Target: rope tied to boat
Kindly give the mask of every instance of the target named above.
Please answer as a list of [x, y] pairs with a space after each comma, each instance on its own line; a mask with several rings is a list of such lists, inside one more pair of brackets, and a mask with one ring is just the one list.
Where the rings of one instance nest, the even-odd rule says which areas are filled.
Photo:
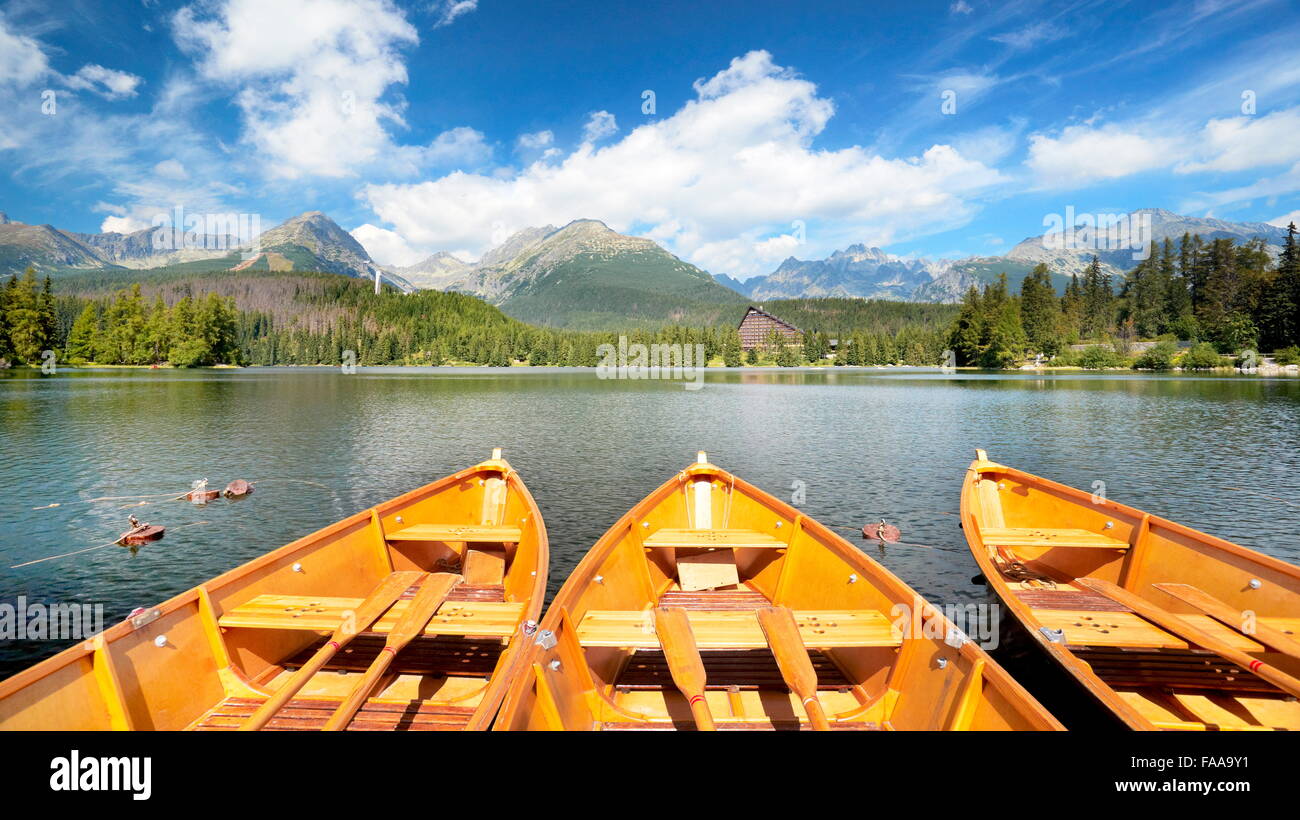
[[1030, 569], [1024, 562], [1009, 549], [1004, 547], [997, 547], [993, 559], [999, 570], [1005, 577], [1011, 580], [1054, 590], [1057, 586], [1055, 581], [1049, 577]]

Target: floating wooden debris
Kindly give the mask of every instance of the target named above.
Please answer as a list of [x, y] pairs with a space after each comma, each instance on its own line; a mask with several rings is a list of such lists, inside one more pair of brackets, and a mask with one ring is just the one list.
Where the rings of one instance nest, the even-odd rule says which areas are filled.
[[253, 485], [249, 482], [243, 479], [237, 479], [230, 482], [224, 489], [223, 493], [226, 498], [240, 498], [249, 495], [253, 490]]

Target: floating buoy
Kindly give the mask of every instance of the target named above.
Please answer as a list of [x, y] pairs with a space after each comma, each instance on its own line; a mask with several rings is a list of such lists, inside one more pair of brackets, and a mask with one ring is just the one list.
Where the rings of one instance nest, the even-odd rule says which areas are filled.
[[232, 481], [225, 487], [224, 492], [225, 497], [230, 498], [238, 498], [243, 497], [249, 494], [253, 491], [253, 485], [243, 479], [237, 479]]
[[116, 543], [125, 546], [135, 546], [159, 540], [165, 535], [165, 527], [158, 525], [152, 525], [147, 523], [139, 524], [132, 519], [133, 527], [121, 535]]
[[886, 523], [882, 517], [879, 523], [866, 525], [862, 529], [863, 538], [877, 540], [886, 543], [891, 543], [898, 542], [901, 538], [901, 531], [896, 526]]

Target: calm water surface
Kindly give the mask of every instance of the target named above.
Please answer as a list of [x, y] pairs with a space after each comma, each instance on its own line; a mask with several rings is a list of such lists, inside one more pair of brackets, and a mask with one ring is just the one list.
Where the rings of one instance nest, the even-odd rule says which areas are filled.
[[[0, 378], [0, 600], [103, 604], [108, 624], [331, 522], [487, 457], [492, 446], [501, 446], [539, 502], [550, 534], [552, 595], [591, 544], [629, 507], [705, 449], [713, 462], [787, 500], [803, 481], [806, 512], [845, 533], [883, 517], [901, 527], [905, 540], [934, 548], [867, 549], [936, 604], [988, 601], [957, 525], [960, 484], [977, 445], [996, 460], [1088, 490], [1102, 480], [1110, 497], [1295, 562], [1300, 560], [1300, 379], [1192, 378], [1105, 374], [938, 373], [911, 369], [710, 371], [704, 390], [686, 391], [680, 382], [602, 381], [592, 371], [364, 368], [352, 376], [326, 369], [254, 369], [238, 371], [68, 371], [55, 376], [12, 372]], [[182, 502], [87, 499], [179, 493], [204, 476], [218, 489], [234, 477], [257, 481], [256, 492], [246, 501], [197, 508]], [[108, 542], [123, 530], [128, 514], [169, 526], [166, 538], [135, 553], [115, 546], [12, 570], [11, 565]], [[0, 642], [0, 678], [64, 647], [61, 642]]]

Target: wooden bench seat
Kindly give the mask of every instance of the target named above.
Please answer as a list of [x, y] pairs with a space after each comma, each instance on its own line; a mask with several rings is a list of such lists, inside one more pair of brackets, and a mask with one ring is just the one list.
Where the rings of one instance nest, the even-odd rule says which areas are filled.
[[[311, 596], [292, 596], [263, 594], [220, 616], [219, 623], [222, 628], [260, 628], [331, 632], [339, 626], [346, 612], [353, 611], [363, 602], [362, 598]], [[460, 601], [448, 600], [441, 605], [425, 629], [425, 635], [460, 635], [482, 637], [511, 637], [524, 611], [524, 602]], [[365, 633], [387, 634], [410, 604], [410, 599], [400, 599]]]
[[979, 532], [985, 546], [1007, 547], [1044, 548], [1086, 548], [1129, 549], [1128, 542], [1082, 529], [1027, 527], [982, 527]]
[[[1188, 649], [1188, 643], [1131, 612], [1084, 610], [1057, 610], [1035, 609], [1034, 616], [1043, 626], [1064, 631], [1067, 644], [1074, 646], [1105, 647], [1130, 647], [1172, 649]], [[1227, 643], [1243, 652], [1256, 653], [1264, 651], [1264, 647], [1255, 641], [1207, 616], [1201, 615], [1181, 614], [1177, 616], [1192, 626]], [[1300, 619], [1269, 617], [1259, 621], [1282, 630], [1300, 630]]]
[[494, 544], [517, 543], [522, 539], [522, 531], [519, 527], [482, 525], [483, 526], [443, 524], [417, 524], [386, 534], [386, 540], [391, 541], [488, 543]]
[[[901, 635], [884, 613], [874, 610], [836, 611], [795, 611], [794, 615], [804, 644], [813, 648], [861, 646], [901, 646]], [[620, 647], [644, 649], [660, 649], [652, 611], [634, 611], [594, 610], [586, 614], [577, 630], [580, 644], [591, 647]], [[706, 611], [694, 610], [687, 613], [699, 649], [767, 649], [768, 643], [754, 611]]]
[[774, 537], [753, 530], [741, 529], [680, 529], [667, 528], [656, 531], [643, 541], [643, 546], [649, 548], [682, 548], [749, 549], [754, 548], [769, 549], [786, 548], [789, 544]]

